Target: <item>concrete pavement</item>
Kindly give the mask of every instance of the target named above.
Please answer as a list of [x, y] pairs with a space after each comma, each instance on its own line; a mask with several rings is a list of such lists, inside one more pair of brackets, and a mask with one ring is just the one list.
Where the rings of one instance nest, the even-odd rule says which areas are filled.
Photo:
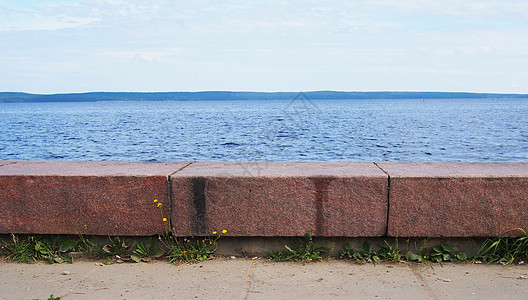
[[52, 294], [67, 299], [276, 299], [483, 299], [526, 299], [528, 295], [528, 265], [505, 266], [464, 263], [459, 264], [407, 263], [356, 264], [348, 260], [331, 259], [323, 262], [308, 263], [290, 262], [271, 262], [264, 258], [217, 258], [203, 263], [175, 265], [162, 261], [146, 263], [128, 263], [103, 265], [98, 261], [88, 260], [76, 261], [72, 264], [57, 264], [51, 265], [46, 263], [26, 264], [7, 262], [0, 263], [0, 299], [46, 299]]

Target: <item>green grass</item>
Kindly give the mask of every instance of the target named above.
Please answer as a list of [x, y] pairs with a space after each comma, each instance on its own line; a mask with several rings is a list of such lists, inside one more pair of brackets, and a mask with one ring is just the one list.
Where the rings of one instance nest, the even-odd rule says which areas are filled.
[[146, 261], [145, 262], [149, 261], [154, 258], [159, 258], [164, 254], [160, 247], [159, 242], [151, 237], [146, 244], [141, 241], [137, 243], [136, 248], [130, 258], [136, 262]]
[[206, 238], [206, 239], [199, 240], [192, 238], [189, 239], [185, 238], [173, 238], [168, 245], [168, 249], [167, 256], [170, 263], [181, 262], [192, 262], [203, 261], [213, 257], [215, 251], [217, 246], [216, 241], [213, 239]]
[[526, 261], [528, 258], [528, 233], [525, 229], [517, 228], [510, 231], [520, 231], [523, 236], [516, 238], [510, 238], [499, 236], [495, 238], [485, 240], [480, 249], [473, 259], [476, 260], [481, 260], [488, 263], [494, 263], [511, 264], [517, 261]]
[[348, 243], [344, 244], [344, 249], [340, 253], [340, 258], [345, 258], [352, 259], [359, 263], [374, 263], [384, 261], [403, 261], [422, 262], [427, 260], [438, 263], [445, 262], [465, 261], [469, 259], [466, 254], [454, 249], [448, 245], [441, 245], [430, 249], [424, 248], [419, 252], [408, 250], [405, 253], [400, 249], [397, 238], [393, 245], [386, 241], [379, 244], [379, 250], [374, 250], [368, 242], [364, 242], [361, 249], [357, 250], [352, 249]]
[[67, 254], [71, 251], [81, 252], [84, 257], [92, 259], [102, 259], [107, 263], [123, 261], [145, 262], [155, 258], [165, 258], [172, 262], [191, 262], [202, 261], [213, 257], [217, 247], [217, 241], [221, 235], [199, 239], [174, 237], [170, 235], [160, 236], [156, 239], [151, 237], [147, 242], [139, 241], [133, 249], [130, 242], [120, 237], [108, 237], [108, 242], [101, 246], [101, 237], [86, 237], [80, 234], [77, 240], [73, 240], [60, 236], [26, 236], [20, 237], [13, 235], [11, 241], [0, 241], [0, 257], [4, 259], [24, 263], [30, 263], [40, 261], [46, 261], [53, 263], [73, 262], [73, 258]]
[[0, 249], [0, 254], [5, 258], [9, 260], [26, 263], [35, 262], [41, 260], [46, 260], [52, 263], [72, 262], [73, 258], [65, 253], [73, 250], [78, 246], [76, 242], [61, 236], [27, 236], [21, 239], [14, 235], [12, 235], [12, 242], [2, 242]]
[[328, 247], [320, 247], [314, 242], [310, 231], [307, 231], [303, 238], [296, 239], [296, 247], [292, 247], [285, 245], [285, 250], [270, 250], [268, 256], [271, 259], [277, 261], [287, 261], [292, 260], [307, 261], [321, 261], [323, 258], [330, 250]]
[[[72, 251], [82, 252], [86, 258], [106, 259], [110, 262], [118, 259], [137, 262], [148, 261], [155, 258], [166, 258], [170, 262], [192, 262], [203, 261], [213, 257], [218, 246], [217, 241], [221, 235], [214, 232], [212, 237], [208, 237], [197, 239], [193, 237], [183, 238], [175, 237], [169, 231], [165, 235], [151, 238], [146, 242], [139, 241], [135, 247], [131, 247], [131, 243], [120, 237], [109, 237], [109, 242], [102, 246], [91, 240], [98, 240], [94, 237], [87, 238], [81, 235], [76, 239], [70, 239], [65, 236], [49, 235], [41, 235], [21, 236], [11, 235], [10, 241], [0, 241], [0, 256], [4, 259], [25, 263], [40, 261], [47, 261], [51, 263], [73, 262], [73, 258], [67, 254]], [[354, 250], [347, 242], [340, 253], [340, 257], [354, 260], [359, 263], [374, 263], [382, 261], [405, 261], [420, 262], [429, 261], [437, 263], [463, 261], [482, 261], [488, 263], [512, 264], [516, 262], [528, 260], [528, 231], [521, 229], [513, 229], [522, 233], [522, 237], [510, 238], [501, 236], [485, 239], [475, 257], [470, 257], [454, 248], [445, 244], [429, 248], [423, 247], [405, 251], [400, 248], [397, 237], [392, 244], [384, 240], [375, 250], [368, 242], [364, 242], [360, 249]], [[303, 237], [296, 240], [295, 246], [285, 245], [283, 250], [270, 250], [268, 256], [271, 260], [280, 261], [321, 261], [331, 250], [327, 247], [320, 247], [314, 241], [309, 230]]]

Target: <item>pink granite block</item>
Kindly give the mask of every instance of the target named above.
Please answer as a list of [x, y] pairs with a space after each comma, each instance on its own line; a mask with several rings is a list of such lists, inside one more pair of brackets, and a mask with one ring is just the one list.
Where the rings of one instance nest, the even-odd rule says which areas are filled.
[[390, 175], [389, 220], [388, 235], [407, 237], [493, 237], [498, 235], [501, 230], [501, 236], [519, 236], [521, 231], [510, 231], [515, 228], [528, 229], [528, 163], [410, 163], [382, 162], [378, 165]]
[[229, 236], [302, 236], [307, 230], [318, 236], [383, 236], [386, 231], [387, 201], [387, 176], [372, 163], [360, 162], [196, 162], [170, 177], [173, 203], [172, 224], [177, 235], [209, 235], [214, 231], [227, 230]]
[[188, 162], [127, 162], [35, 161], [22, 161], [0, 167], [0, 233], [65, 234], [126, 235], [150, 235], [164, 232], [164, 228], [159, 210], [152, 201], [157, 198], [164, 206], [168, 206], [168, 175], [184, 167]]

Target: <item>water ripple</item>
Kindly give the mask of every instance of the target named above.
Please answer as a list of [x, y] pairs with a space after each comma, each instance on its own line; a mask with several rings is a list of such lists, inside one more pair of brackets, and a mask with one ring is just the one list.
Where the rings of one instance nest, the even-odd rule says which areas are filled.
[[0, 103], [0, 159], [45, 160], [278, 160], [445, 161], [469, 162], [490, 161], [528, 161], [528, 99], [483, 99], [457, 100], [443, 99], [424, 102], [420, 100], [359, 100], [313, 101], [318, 109], [304, 110], [296, 116], [296, 110], [286, 109], [290, 101], [212, 101], [180, 102], [113, 102], [91, 103]]

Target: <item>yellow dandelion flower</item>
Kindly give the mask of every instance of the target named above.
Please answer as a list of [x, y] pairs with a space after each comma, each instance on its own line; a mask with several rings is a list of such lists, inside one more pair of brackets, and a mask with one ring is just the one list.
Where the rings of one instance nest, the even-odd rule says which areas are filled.
[[164, 223], [165, 222], [167, 221], [167, 218], [164, 218], [162, 219]]
[[162, 206], [162, 203], [158, 203], [157, 206], [158, 207]]
[[223, 234], [227, 233], [227, 230], [223, 229], [225, 230], [222, 230], [222, 233], [225, 233]]
[[217, 231], [213, 231], [212, 234], [215, 235], [217, 234]]
[[153, 201], [154, 203], [158, 202], [158, 199], [156, 199]]

